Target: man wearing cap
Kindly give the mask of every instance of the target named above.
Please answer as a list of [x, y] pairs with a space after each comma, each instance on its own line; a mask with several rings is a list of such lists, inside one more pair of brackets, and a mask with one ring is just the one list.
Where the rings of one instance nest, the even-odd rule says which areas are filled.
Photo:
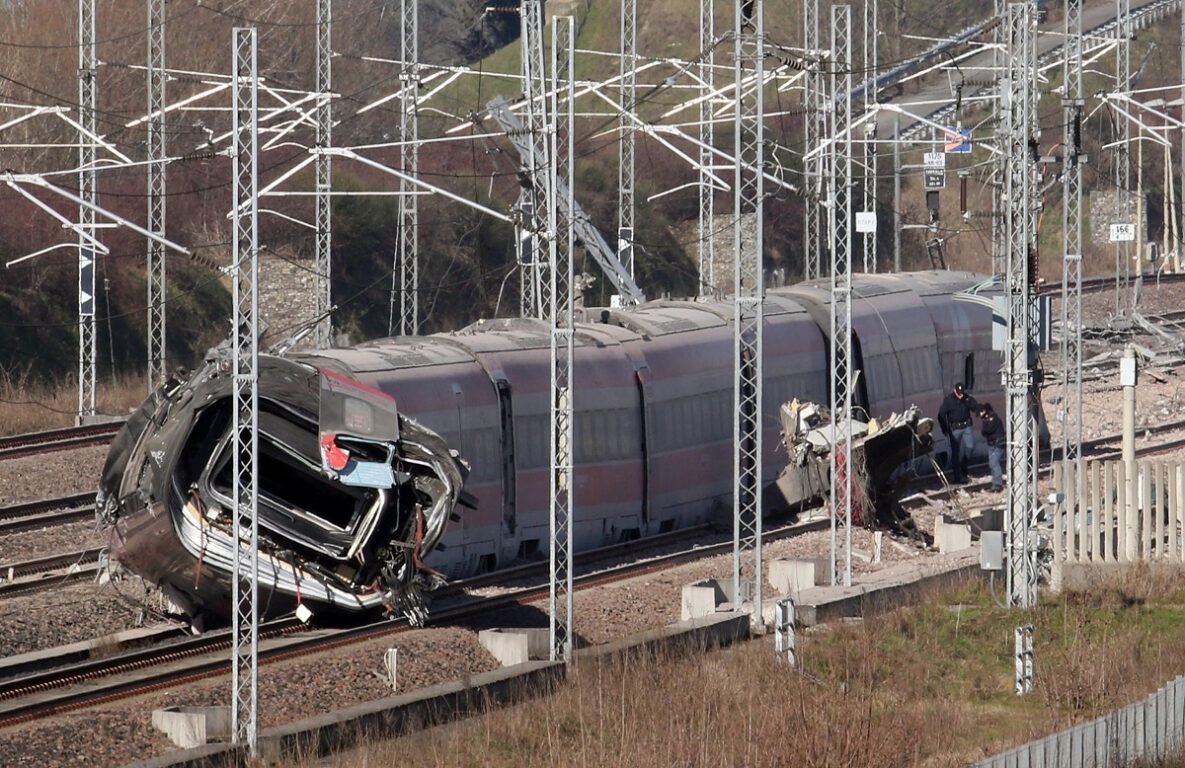
[[967, 465], [974, 446], [974, 435], [972, 427], [972, 415], [980, 411], [980, 407], [974, 398], [966, 393], [962, 381], [954, 385], [952, 392], [945, 397], [938, 415], [939, 424], [949, 438], [950, 446], [948, 473], [954, 483], [963, 483], [967, 481]]

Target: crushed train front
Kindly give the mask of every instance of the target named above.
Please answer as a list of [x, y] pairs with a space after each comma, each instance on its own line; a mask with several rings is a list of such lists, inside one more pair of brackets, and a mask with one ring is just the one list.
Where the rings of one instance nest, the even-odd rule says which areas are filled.
[[[444, 582], [423, 560], [438, 545], [461, 497], [467, 467], [437, 434], [399, 413], [393, 398], [337, 372], [278, 357], [261, 356], [259, 366], [258, 436], [259, 604], [262, 618], [282, 617], [301, 607], [328, 621], [390, 614], [421, 623], [427, 614], [423, 596]], [[236, 486], [233, 455], [234, 385], [227, 358], [218, 355], [185, 382], [173, 381], [156, 390], [113, 441], [102, 476], [97, 511], [100, 524], [110, 530], [112, 563], [135, 573], [161, 589], [170, 602], [201, 628], [225, 623], [230, 617], [233, 567], [237, 556], [244, 574], [251, 567], [248, 530], [233, 531]]]

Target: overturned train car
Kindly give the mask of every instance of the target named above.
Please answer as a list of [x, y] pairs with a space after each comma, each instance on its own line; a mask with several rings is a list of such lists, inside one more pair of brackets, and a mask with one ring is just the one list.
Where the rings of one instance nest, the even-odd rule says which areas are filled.
[[[379, 340], [352, 347], [261, 359], [260, 601], [265, 617], [285, 616], [302, 603], [318, 616], [361, 620], [383, 613], [423, 619], [423, 594], [449, 578], [487, 571], [511, 561], [541, 557], [548, 549], [550, 341], [545, 324], [525, 319], [482, 321], [456, 333]], [[629, 309], [586, 309], [575, 339], [575, 546], [579, 550], [706, 522], [720, 504], [729, 505], [733, 483], [733, 339], [731, 303], [664, 301]], [[233, 557], [246, 557], [231, 538], [230, 381], [227, 358], [216, 356], [187, 381], [164, 386], [148, 400], [115, 440], [102, 477], [98, 514], [111, 531], [112, 559], [157, 585], [200, 626], [227, 620]], [[954, 296], [983, 279], [970, 273], [925, 272], [854, 277], [853, 326], [858, 405], [871, 415], [902, 411], [911, 405], [934, 415], [953, 380], [962, 380], [981, 402], [1000, 398], [1000, 355], [991, 349], [991, 311]], [[828, 400], [829, 296], [824, 283], [806, 283], [767, 292], [764, 333], [764, 485], [772, 485], [787, 458], [779, 450], [779, 405], [795, 398]], [[935, 450], [945, 450], [946, 437], [938, 434]]]

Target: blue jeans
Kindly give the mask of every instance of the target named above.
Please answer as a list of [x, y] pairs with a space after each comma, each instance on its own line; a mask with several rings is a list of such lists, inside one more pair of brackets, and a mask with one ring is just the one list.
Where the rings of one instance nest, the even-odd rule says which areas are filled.
[[995, 446], [989, 446], [988, 451], [988, 459], [991, 472], [993, 487], [998, 487], [1002, 485], [1003, 481], [1003, 465], [1005, 453], [1005, 448], [1002, 444]]
[[974, 447], [974, 435], [972, 425], [953, 429], [950, 436], [950, 460], [948, 466], [948, 471], [953, 481], [958, 482], [967, 478], [967, 466]]

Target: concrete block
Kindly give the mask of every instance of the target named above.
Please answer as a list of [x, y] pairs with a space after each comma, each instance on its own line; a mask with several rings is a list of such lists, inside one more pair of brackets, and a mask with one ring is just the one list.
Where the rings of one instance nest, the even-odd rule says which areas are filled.
[[682, 589], [681, 614], [682, 621], [710, 616], [715, 613], [720, 605], [729, 601], [728, 597], [717, 580], [711, 579], [685, 585]]
[[511, 666], [549, 657], [549, 629], [524, 628], [522, 629], [490, 629], [480, 631], [478, 637], [480, 644], [504, 666]]
[[229, 740], [231, 727], [231, 708], [226, 706], [204, 707], [189, 707], [180, 706], [153, 710], [152, 721], [154, 727], [165, 733], [174, 744], [184, 749], [199, 747], [211, 742]]
[[940, 517], [935, 520], [935, 542], [941, 554], [947, 554], [967, 549], [971, 546], [971, 526], [967, 524], [946, 522]]
[[816, 586], [816, 562], [809, 560], [776, 559], [770, 562], [767, 571], [768, 582], [773, 589], [783, 595], [789, 594]]

